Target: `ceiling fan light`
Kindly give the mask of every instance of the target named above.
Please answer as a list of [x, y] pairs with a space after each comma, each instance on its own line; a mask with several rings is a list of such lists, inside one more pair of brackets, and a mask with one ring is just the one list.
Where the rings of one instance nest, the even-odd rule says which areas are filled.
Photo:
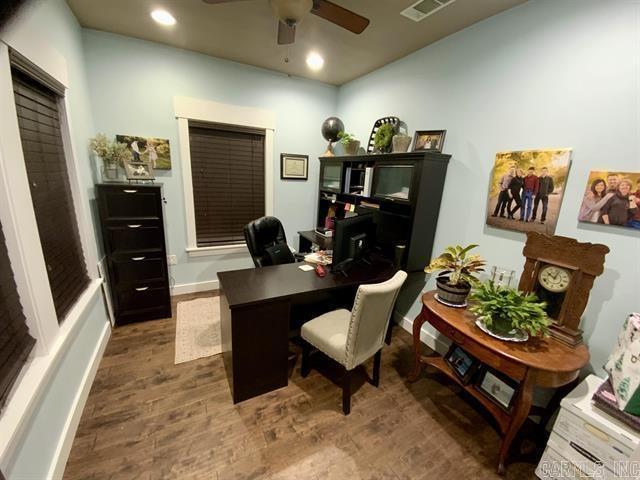
[[270, 0], [270, 6], [279, 20], [289, 25], [294, 25], [299, 23], [305, 15], [309, 13], [313, 5], [313, 0]]
[[311, 70], [317, 71], [321, 69], [324, 64], [324, 60], [322, 56], [316, 52], [310, 52], [307, 57], [306, 62], [308, 66]]

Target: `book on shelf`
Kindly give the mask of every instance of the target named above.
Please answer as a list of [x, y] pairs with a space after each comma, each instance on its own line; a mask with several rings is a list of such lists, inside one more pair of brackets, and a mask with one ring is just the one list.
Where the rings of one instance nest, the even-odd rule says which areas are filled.
[[351, 167], [347, 167], [346, 169], [345, 176], [345, 181], [343, 191], [343, 193], [349, 194], [352, 169]]

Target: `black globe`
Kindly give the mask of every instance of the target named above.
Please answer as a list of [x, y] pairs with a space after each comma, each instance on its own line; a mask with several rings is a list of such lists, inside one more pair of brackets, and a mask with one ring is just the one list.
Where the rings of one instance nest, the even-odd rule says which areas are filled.
[[322, 134], [325, 139], [330, 142], [335, 142], [339, 139], [338, 136], [339, 132], [344, 131], [344, 124], [339, 118], [335, 117], [328, 117], [323, 123], [321, 129]]

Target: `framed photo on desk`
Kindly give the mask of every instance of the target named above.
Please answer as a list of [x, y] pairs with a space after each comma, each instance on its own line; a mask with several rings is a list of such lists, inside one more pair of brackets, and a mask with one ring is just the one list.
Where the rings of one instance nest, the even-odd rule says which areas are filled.
[[302, 180], [306, 181], [308, 178], [308, 155], [303, 155], [282, 153], [280, 157], [281, 159], [281, 179], [286, 180]]

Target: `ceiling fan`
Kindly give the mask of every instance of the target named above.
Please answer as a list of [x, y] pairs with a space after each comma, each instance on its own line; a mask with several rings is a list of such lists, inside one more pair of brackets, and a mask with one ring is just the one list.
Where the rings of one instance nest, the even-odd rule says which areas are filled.
[[[296, 27], [309, 12], [327, 20], [354, 33], [359, 34], [370, 24], [368, 19], [338, 5], [328, 0], [269, 0], [270, 6], [279, 20], [278, 25], [278, 44], [285, 45], [294, 43], [295, 37]], [[234, 2], [247, 0], [202, 0], [206, 3], [211, 4], [217, 4]]]

